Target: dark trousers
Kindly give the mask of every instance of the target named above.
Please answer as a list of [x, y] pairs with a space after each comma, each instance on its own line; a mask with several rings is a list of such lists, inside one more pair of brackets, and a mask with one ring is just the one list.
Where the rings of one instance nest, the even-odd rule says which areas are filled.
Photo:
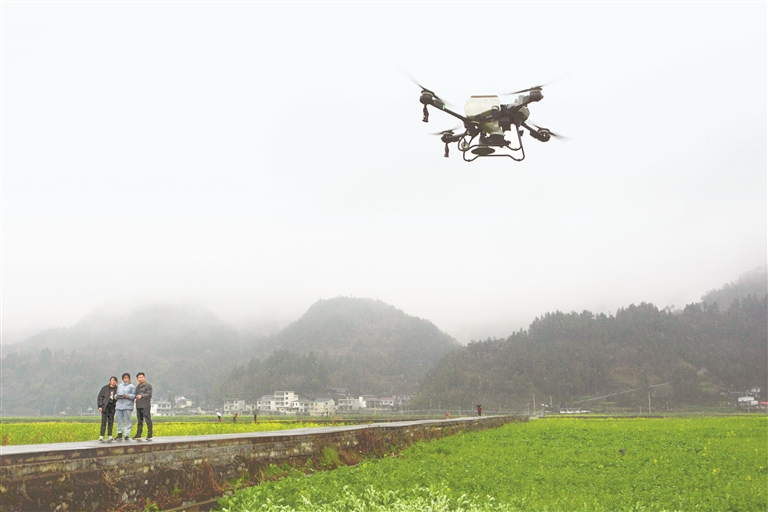
[[105, 407], [107, 408], [102, 408], [102, 417], [100, 431], [100, 436], [103, 437], [108, 425], [108, 435], [112, 436], [114, 420], [115, 416], [115, 408]]
[[150, 412], [150, 408], [141, 408], [137, 407], [137, 431], [135, 437], [141, 437], [142, 434], [144, 421], [146, 421], [147, 425], [147, 437], [153, 437], [153, 425]]

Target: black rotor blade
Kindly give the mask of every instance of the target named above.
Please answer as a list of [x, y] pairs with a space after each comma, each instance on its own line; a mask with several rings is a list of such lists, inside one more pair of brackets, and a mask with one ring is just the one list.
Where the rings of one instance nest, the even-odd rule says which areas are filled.
[[542, 88], [551, 84], [551, 82], [546, 83], [541, 85], [535, 86], [521, 90], [512, 92], [503, 93], [500, 95], [511, 95], [520, 94], [536, 90], [542, 90]]
[[446, 105], [451, 106], [449, 107], [456, 108], [451, 103], [443, 99], [436, 94], [430, 89], [424, 86], [415, 79], [415, 78], [408, 74], [406, 74], [406, 78], [407, 78], [416, 85], [421, 88], [422, 92], [426, 92], [430, 93], [433, 97]]
[[453, 135], [462, 125], [458, 125], [452, 129], [440, 131], [441, 132], [433, 132], [429, 133], [429, 135], [440, 136], [447, 134]]
[[[551, 136], [561, 140], [572, 140], [568, 137], [554, 132], [546, 128], [544, 128]], [[538, 130], [541, 130], [542, 128], [533, 123], [529, 124]]]

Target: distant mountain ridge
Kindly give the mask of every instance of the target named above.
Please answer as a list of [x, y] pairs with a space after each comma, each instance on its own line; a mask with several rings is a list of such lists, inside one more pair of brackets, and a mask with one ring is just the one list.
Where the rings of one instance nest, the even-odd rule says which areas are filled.
[[[98, 308], [71, 327], [44, 331], [3, 351], [2, 414], [49, 414], [70, 408], [70, 412], [84, 411], [94, 406], [95, 394], [111, 375], [144, 371], [154, 387], [158, 400], [181, 393], [201, 406], [210, 403], [215, 407], [230, 383], [236, 396], [245, 396], [295, 385], [297, 391], [326, 392], [330, 383], [371, 392], [392, 391], [416, 393], [419, 381], [438, 360], [458, 346], [457, 342], [428, 321], [414, 317], [380, 301], [339, 297], [317, 302], [300, 318], [281, 331], [269, 337], [246, 338], [206, 309], [192, 305], [153, 304], [126, 310]], [[244, 378], [242, 361], [248, 361], [259, 382], [243, 387]], [[68, 390], [65, 397], [60, 392], [63, 385]]]
[[768, 267], [761, 267], [740, 275], [736, 281], [729, 283], [718, 289], [711, 290], [702, 296], [702, 301], [707, 304], [713, 304], [717, 303], [720, 309], [728, 309], [736, 300], [745, 298], [751, 295], [759, 298], [768, 294]]
[[[766, 321], [765, 270], [758, 269], [703, 297], [704, 301], [679, 312], [660, 311], [652, 305], [630, 306], [609, 317], [588, 313], [549, 313], [536, 320], [528, 331], [463, 347], [429, 321], [411, 316], [379, 300], [342, 297], [317, 301], [294, 323], [272, 336], [246, 336], [199, 306], [152, 305], [113, 312], [99, 308], [70, 328], [50, 329], [3, 349], [0, 412], [4, 414], [51, 414], [68, 408], [72, 413], [94, 407], [95, 395], [110, 376], [145, 371], [159, 398], [182, 394], [202, 405], [219, 406], [221, 398], [236, 396], [252, 399], [278, 389], [323, 393], [330, 387], [345, 387], [356, 393], [420, 393], [421, 403], [438, 402], [466, 405], [478, 400], [488, 404], [527, 400], [531, 391], [571, 398], [677, 378], [676, 396], [702, 397], [694, 391], [704, 378], [710, 384], [727, 388], [765, 383]], [[695, 376], [705, 366], [706, 377]]]
[[425, 378], [419, 394], [411, 405], [416, 408], [439, 402], [445, 407], [469, 408], [477, 402], [492, 408], [525, 409], [535, 396], [540, 403], [552, 401], [555, 407], [611, 403], [624, 407], [644, 407], [652, 397], [656, 404], [713, 404], [729, 400], [720, 393], [758, 388], [768, 391], [768, 296], [748, 295], [744, 298], [736, 298], [727, 309], [721, 309], [718, 304], [697, 303], [686, 306], [683, 311], [671, 312], [646, 303], [619, 309], [615, 315], [554, 312], [535, 319], [527, 330], [521, 330], [506, 338], [475, 342], [446, 356]]
[[78, 350], [90, 347], [101, 347], [104, 351], [116, 346], [124, 348], [151, 346], [153, 350], [162, 353], [177, 353], [182, 347], [186, 352], [210, 349], [212, 344], [232, 346], [238, 344], [238, 335], [234, 330], [209, 311], [197, 305], [151, 304], [122, 311], [103, 307], [97, 308], [69, 328], [50, 329], [30, 337], [22, 343], [16, 344], [8, 348], [12, 351], [22, 351], [39, 350], [46, 347], [53, 351], [62, 350]]
[[[251, 399], [283, 387], [278, 382], [290, 382], [296, 391], [307, 393], [322, 393], [331, 387], [343, 387], [358, 393], [415, 393], [428, 370], [444, 356], [460, 346], [456, 340], [440, 330], [430, 321], [411, 316], [381, 301], [362, 298], [339, 297], [316, 302], [297, 320], [268, 340], [264, 346], [273, 351], [271, 355], [235, 369], [229, 379], [221, 383], [219, 395], [233, 394], [245, 378]], [[310, 373], [306, 368], [317, 368]]]
[[241, 359], [245, 346], [238, 333], [207, 310], [197, 306], [177, 306], [154, 304], [117, 312], [99, 308], [71, 327], [44, 331], [4, 350], [2, 390], [2, 410], [4, 414], [35, 414], [39, 411], [48, 414], [69, 408], [73, 411], [86, 410], [95, 404], [95, 393], [112, 377], [127, 372], [134, 376], [139, 371], [146, 372], [148, 382], [153, 384], [157, 399], [180, 393], [198, 402], [203, 401], [216, 380], [230, 371], [235, 362]]
[[[378, 300], [359, 298], [338, 297], [333, 299], [321, 300], [312, 305], [302, 317], [274, 336], [276, 348], [305, 353], [312, 351], [327, 353], [331, 356], [353, 356], [356, 349], [364, 349], [378, 356], [397, 358], [399, 353], [407, 352], [414, 366], [423, 365], [434, 360], [433, 353], [445, 354], [458, 345], [456, 340], [440, 330], [430, 321], [408, 315], [395, 307]], [[415, 369], [413, 374], [423, 374]]]

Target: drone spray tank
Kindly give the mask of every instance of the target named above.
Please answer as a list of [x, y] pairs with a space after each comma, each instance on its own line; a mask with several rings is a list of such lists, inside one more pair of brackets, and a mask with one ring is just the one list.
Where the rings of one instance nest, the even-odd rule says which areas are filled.
[[[479, 155], [489, 155], [495, 152], [494, 148], [489, 146], [504, 146], [508, 144], [504, 136], [503, 128], [499, 118], [495, 118], [482, 123], [481, 127], [484, 134], [481, 140], [482, 145], [472, 149], [472, 153]], [[478, 121], [484, 116], [497, 113], [503, 108], [498, 96], [494, 95], [479, 95], [471, 97], [466, 103], [464, 108], [466, 117], [474, 121]]]
[[[501, 103], [497, 95], [488, 95], [486, 96], [471, 96], [466, 103], [464, 108], [466, 117], [472, 120], [478, 120], [480, 117], [497, 112], [501, 109]], [[500, 127], [498, 119], [495, 119], [482, 124], [483, 131], [489, 134], [499, 134], [503, 136], [503, 133]]]

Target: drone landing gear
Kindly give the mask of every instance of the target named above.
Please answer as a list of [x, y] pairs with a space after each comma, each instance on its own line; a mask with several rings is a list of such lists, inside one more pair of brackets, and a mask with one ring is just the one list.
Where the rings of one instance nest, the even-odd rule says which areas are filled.
[[479, 145], [475, 147], [475, 148], [471, 150], [471, 153], [480, 156], [488, 156], [494, 154], [496, 150], [492, 147]]
[[459, 149], [462, 153], [463, 159], [467, 162], [473, 161], [480, 157], [509, 157], [516, 161], [522, 161], [525, 157], [522, 141], [522, 135], [521, 130], [516, 130], [518, 141], [517, 147], [512, 147], [502, 134], [493, 134], [486, 136], [481, 134], [477, 143], [474, 143], [475, 138], [466, 134], [458, 144]]

